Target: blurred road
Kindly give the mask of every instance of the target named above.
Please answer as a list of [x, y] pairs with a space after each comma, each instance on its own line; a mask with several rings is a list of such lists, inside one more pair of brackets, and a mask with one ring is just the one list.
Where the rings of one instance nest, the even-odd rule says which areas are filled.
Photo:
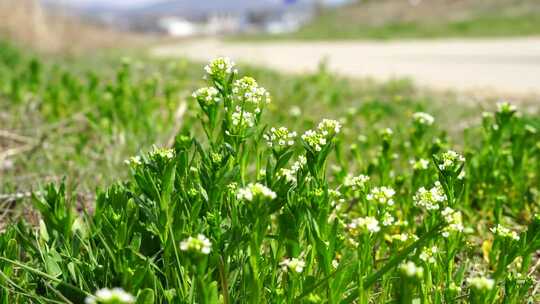
[[421, 86], [425, 86], [437, 89], [480, 90], [509, 94], [519, 94], [540, 93], [540, 37], [514, 39], [432, 40], [375, 42], [302, 42], [282, 41], [260, 42], [226, 42], [216, 39], [194, 40], [171, 45], [155, 47], [151, 51], [154, 56], [165, 57], [173, 57], [180, 56], [205, 61], [220, 55], [228, 56], [235, 61], [264, 66], [287, 72], [295, 73], [315, 70], [321, 60], [326, 59], [330, 69], [342, 75], [357, 77], [371, 77], [382, 80], [400, 77], [409, 77]]

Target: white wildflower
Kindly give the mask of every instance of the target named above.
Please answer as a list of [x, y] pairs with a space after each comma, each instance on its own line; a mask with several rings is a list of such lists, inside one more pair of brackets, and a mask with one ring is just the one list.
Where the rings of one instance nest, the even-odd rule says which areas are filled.
[[304, 260], [296, 258], [287, 258], [280, 262], [280, 266], [281, 266], [283, 271], [286, 272], [289, 270], [291, 270], [297, 273], [301, 273], [305, 267], [306, 265]]
[[302, 113], [301, 108], [297, 106], [292, 106], [289, 110], [289, 114], [293, 117], [299, 117]]
[[193, 252], [207, 255], [208, 254], [210, 253], [212, 244], [211, 243], [209, 239], [207, 238], [202, 234], [198, 234], [196, 238], [192, 237], [191, 236], [184, 240], [180, 242], [180, 250], [185, 251]]
[[393, 197], [395, 194], [395, 190], [389, 187], [388, 187], [383, 186], [383, 187], [374, 187], [366, 197], [368, 201], [383, 204], [390, 206], [394, 205], [394, 202]]
[[141, 165], [142, 165], [142, 158], [139, 156], [134, 156], [124, 161], [125, 164], [131, 166], [131, 167], [135, 167]]
[[481, 276], [479, 276], [475, 277], [467, 278], [467, 282], [471, 288], [480, 291], [487, 291], [492, 290], [495, 284], [495, 282], [493, 279]]
[[435, 246], [431, 246], [433, 247], [424, 247], [422, 251], [419, 256], [419, 258], [423, 261], [427, 263], [435, 263], [436, 261], [435, 256], [438, 252], [438, 248]]
[[135, 297], [129, 293], [120, 288], [115, 288], [111, 289], [103, 288], [96, 291], [95, 295], [89, 296], [85, 300], [85, 304], [126, 304], [135, 303]]
[[382, 217], [382, 225], [385, 226], [389, 226], [394, 224], [395, 220], [395, 218], [389, 213], [385, 213]]
[[361, 190], [365, 189], [367, 183], [370, 179], [370, 177], [365, 175], [351, 176], [353, 175], [349, 174], [345, 177], [344, 184], [344, 186], [352, 189], [353, 190]]
[[463, 156], [452, 150], [450, 150], [442, 154], [439, 165], [438, 165], [440, 170], [447, 170], [461, 166], [465, 161], [465, 159]]
[[461, 212], [455, 210], [449, 207], [446, 207], [441, 213], [445, 220], [448, 226], [445, 227], [442, 232], [443, 237], [448, 237], [451, 232], [462, 232], [464, 231], [464, 227], [462, 223], [462, 216]]
[[416, 160], [411, 160], [410, 163], [413, 168], [413, 170], [417, 171], [426, 170], [429, 168], [429, 164], [430, 164], [429, 160], [423, 159], [420, 159]]
[[423, 207], [429, 210], [437, 210], [440, 208], [440, 204], [446, 202], [447, 198], [441, 185], [437, 180], [434, 186], [429, 190], [422, 187], [417, 191], [413, 198], [415, 205], [419, 207]]
[[412, 278], [422, 278], [423, 274], [423, 267], [415, 265], [412, 261], [409, 261], [405, 263], [402, 263], [399, 267], [400, 272], [407, 277]]
[[221, 102], [221, 98], [219, 94], [219, 91], [214, 87], [202, 87], [204, 88], [200, 88], [193, 93], [192, 96], [194, 98], [198, 101], [203, 105], [206, 106], [210, 106], [215, 105]]
[[413, 114], [413, 118], [414, 122], [419, 123], [417, 124], [429, 126], [433, 124], [434, 122], [434, 117], [427, 113], [421, 112], [417, 112]]
[[227, 57], [219, 57], [212, 60], [209, 64], [204, 67], [205, 72], [214, 79], [222, 81], [226, 80], [231, 74], [236, 74], [239, 72], [235, 68], [235, 63]]
[[294, 145], [297, 134], [296, 132], [291, 132], [285, 127], [281, 127], [279, 128], [271, 128], [270, 131], [263, 135], [263, 137], [266, 141], [269, 147], [286, 147]]
[[516, 231], [513, 231], [505, 227], [500, 224], [498, 224], [498, 225], [492, 228], [490, 228], [490, 231], [496, 235], [499, 236], [506, 238], [510, 238], [517, 241], [517, 240], [521, 239]]
[[315, 151], [317, 152], [321, 151], [323, 146], [327, 145], [327, 139], [320, 133], [313, 130], [307, 130], [301, 137], [304, 142]]
[[317, 128], [320, 133], [325, 137], [327, 138], [335, 135], [339, 133], [341, 129], [341, 125], [338, 121], [329, 119], [323, 119], [319, 124]]
[[360, 217], [352, 220], [350, 224], [347, 226], [351, 231], [354, 235], [360, 232], [364, 232], [375, 233], [379, 231], [380, 231], [380, 229], [379, 222], [373, 217]]
[[165, 148], [160, 148], [156, 146], [154, 146], [152, 151], [150, 153], [150, 157], [153, 158], [158, 157], [164, 159], [170, 159], [174, 158], [175, 154], [175, 152], [173, 149]]
[[500, 102], [498, 103], [497, 104], [497, 111], [498, 113], [507, 114], [512, 114], [516, 112], [517, 111], [517, 107], [514, 105], [508, 102]]
[[237, 110], [232, 114], [231, 118], [232, 122], [232, 125], [240, 129], [243, 129], [248, 127], [250, 128], [254, 126], [255, 124], [255, 116], [252, 112], [242, 111], [240, 107], [239, 106], [235, 109]]
[[253, 106], [255, 113], [260, 113], [264, 105], [271, 102], [270, 93], [264, 88], [259, 86], [255, 79], [247, 76], [235, 81], [232, 88], [233, 99], [238, 105], [242, 105], [246, 106], [249, 105]]
[[267, 187], [259, 183], [249, 183], [246, 187], [239, 189], [237, 193], [237, 197], [239, 200], [252, 201], [258, 198], [268, 199], [272, 200], [276, 198], [276, 193]]

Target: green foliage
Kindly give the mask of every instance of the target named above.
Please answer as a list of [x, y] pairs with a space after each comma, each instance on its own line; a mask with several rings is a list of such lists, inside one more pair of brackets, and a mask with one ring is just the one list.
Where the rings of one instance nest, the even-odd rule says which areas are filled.
[[[39, 225], [32, 225], [24, 218], [0, 233], [0, 292], [2, 303], [116, 303], [388, 303], [519, 303], [538, 300], [533, 293], [540, 241], [540, 223], [538, 199], [540, 152], [537, 118], [518, 113], [514, 106], [502, 102], [494, 113], [485, 113], [481, 125], [467, 129], [461, 154], [450, 149], [453, 145], [431, 115], [419, 111], [410, 115], [411, 103], [404, 103], [399, 82], [385, 87], [396, 103], [392, 104], [369, 100], [348, 110], [340, 120], [326, 119], [315, 125], [310, 117], [279, 111], [269, 93], [251, 77], [240, 77], [233, 62], [220, 57], [205, 67], [207, 87], [194, 93], [188, 103], [200, 106], [184, 128], [179, 131], [170, 147], [160, 145], [127, 160], [129, 176], [98, 192], [90, 210], [79, 211], [76, 193], [62, 182], [34, 194], [34, 205], [40, 216]], [[58, 97], [43, 102], [44, 116], [56, 119], [71, 111], [69, 100], [93, 99], [87, 105], [96, 104], [88, 117], [103, 135], [120, 128], [132, 136], [153, 137], [161, 129], [156, 117], [169, 117], [171, 108], [166, 94], [156, 94], [157, 87], [169, 87], [166, 81], [147, 80], [134, 82], [129, 63], [125, 61], [111, 83], [96, 91], [97, 77], [83, 86], [75, 76], [63, 76], [58, 89], [44, 90]], [[289, 91], [319, 99], [322, 109], [339, 107], [349, 93], [347, 84], [331, 79], [323, 68], [317, 75], [292, 80], [277, 94]], [[32, 60], [26, 80], [5, 89], [13, 103], [26, 102], [15, 97], [34, 91], [41, 97], [39, 70], [44, 68]], [[264, 112], [276, 113], [284, 121], [299, 120], [280, 128], [263, 117]], [[357, 134], [359, 116], [370, 125], [366, 134]], [[384, 120], [409, 108], [408, 120]], [[391, 123], [394, 130], [376, 125]], [[292, 131], [306, 129], [299, 137]], [[268, 73], [263, 79], [277, 77]], [[17, 57], [7, 51], [5, 57]], [[163, 106], [166, 113], [156, 113]]]

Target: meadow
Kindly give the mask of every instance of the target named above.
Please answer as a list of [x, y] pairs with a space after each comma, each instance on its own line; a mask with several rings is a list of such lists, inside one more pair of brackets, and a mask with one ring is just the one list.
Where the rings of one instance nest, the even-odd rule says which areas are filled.
[[218, 58], [208, 63], [150, 59], [138, 53], [123, 59], [116, 54], [63, 58], [32, 53], [4, 42], [0, 48], [0, 186], [3, 228], [0, 237], [0, 303], [413, 303], [537, 303], [540, 238], [539, 191], [540, 155], [539, 116], [535, 111], [504, 101], [483, 104], [459, 101], [460, 97], [425, 93], [404, 79], [384, 83], [339, 78], [322, 65], [318, 73], [292, 76], [233, 63], [229, 58]]

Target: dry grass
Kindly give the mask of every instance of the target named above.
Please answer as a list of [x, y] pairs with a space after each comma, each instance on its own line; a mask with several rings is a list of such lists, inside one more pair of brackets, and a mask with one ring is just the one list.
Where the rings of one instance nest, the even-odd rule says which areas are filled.
[[85, 24], [60, 12], [53, 12], [47, 11], [40, 5], [38, 0], [1, 0], [0, 5], [0, 35], [24, 45], [40, 51], [58, 53], [77, 53], [104, 48], [115, 48], [129, 46], [142, 46], [150, 37], [116, 31], [95, 25]]

